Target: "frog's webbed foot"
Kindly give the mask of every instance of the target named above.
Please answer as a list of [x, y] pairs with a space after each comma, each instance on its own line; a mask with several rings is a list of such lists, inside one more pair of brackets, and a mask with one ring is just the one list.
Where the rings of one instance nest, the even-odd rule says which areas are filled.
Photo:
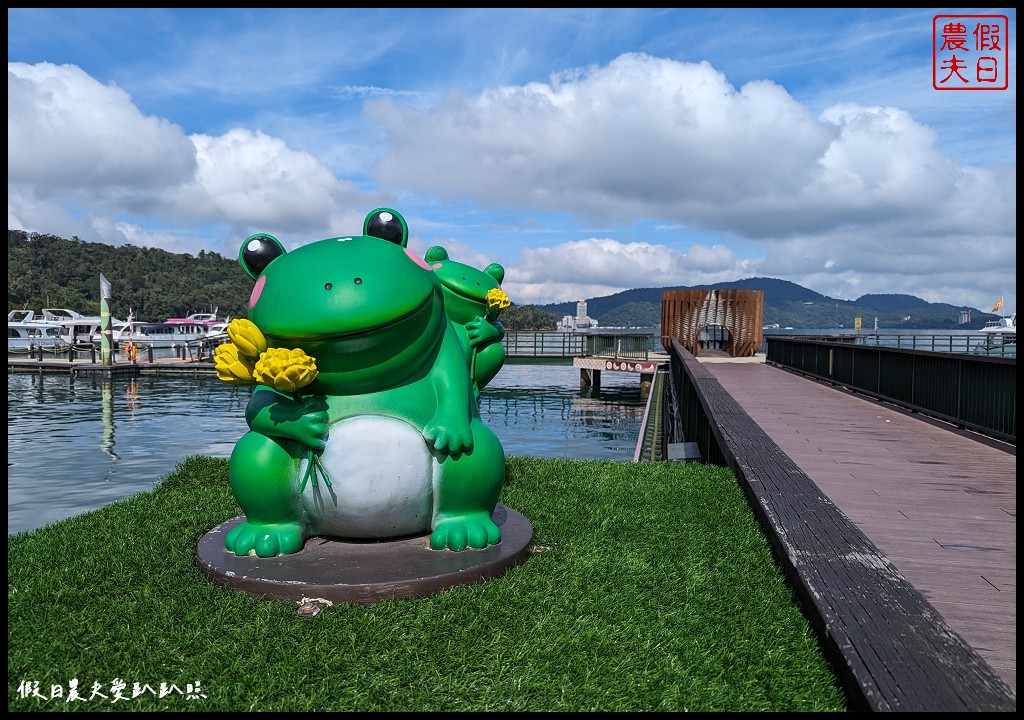
[[480, 550], [501, 541], [501, 531], [486, 511], [461, 515], [450, 515], [439, 519], [430, 537], [430, 548], [436, 550], [444, 550], [462, 551], [468, 548]]
[[254, 552], [258, 557], [270, 557], [294, 553], [302, 548], [304, 541], [304, 530], [302, 522], [257, 523], [245, 520], [229, 532], [225, 538], [225, 545], [228, 550], [240, 556], [248, 555]]

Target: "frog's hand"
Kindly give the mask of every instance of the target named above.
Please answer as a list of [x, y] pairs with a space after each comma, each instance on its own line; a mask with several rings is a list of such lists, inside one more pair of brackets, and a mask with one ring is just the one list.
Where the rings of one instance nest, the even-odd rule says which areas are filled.
[[437, 519], [430, 537], [430, 548], [436, 550], [444, 550], [462, 551], [468, 548], [481, 549], [500, 542], [501, 536], [500, 528], [493, 522], [490, 513], [483, 511], [474, 513], [440, 515]]
[[298, 522], [259, 523], [246, 520], [229, 531], [225, 538], [225, 548], [241, 557], [253, 553], [259, 557], [270, 557], [294, 553], [302, 548], [304, 541], [303, 525]]
[[312, 396], [299, 401], [288, 395], [267, 388], [259, 387], [254, 390], [246, 411], [246, 419], [250, 429], [268, 437], [288, 439], [294, 440], [309, 448], [319, 451], [325, 449], [329, 418], [325, 400], [319, 396]]
[[[443, 409], [439, 408], [438, 412], [424, 426], [422, 433], [427, 442], [439, 452], [448, 455], [456, 455], [471, 450], [473, 446], [473, 436], [468, 414]], [[469, 396], [467, 392], [467, 403]]]
[[500, 340], [504, 336], [503, 326], [496, 321], [494, 323], [490, 322], [484, 318], [479, 316], [468, 322], [465, 326], [471, 347], [478, 348]]
[[423, 427], [423, 437], [439, 452], [452, 455], [470, 451], [473, 445], [473, 436], [470, 424], [476, 407], [473, 395], [473, 387], [461, 342], [453, 324], [448, 322], [440, 349], [429, 375], [436, 403], [436, 409], [433, 416]]

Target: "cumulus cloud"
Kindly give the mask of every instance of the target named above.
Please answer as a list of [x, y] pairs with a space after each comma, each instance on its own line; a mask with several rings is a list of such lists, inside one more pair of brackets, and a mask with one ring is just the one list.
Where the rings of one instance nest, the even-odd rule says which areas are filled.
[[[160, 247], [179, 253], [211, 248], [234, 256], [236, 245], [252, 229], [281, 232], [294, 245], [334, 234], [339, 226], [351, 232], [360, 228], [367, 208], [381, 203], [387, 196], [362, 192], [354, 183], [340, 180], [311, 153], [290, 149], [283, 141], [249, 129], [234, 128], [219, 136], [190, 135], [166, 120], [142, 114], [125, 91], [113, 85], [102, 85], [73, 65], [8, 63], [9, 227], [98, 241]], [[118, 216], [154, 215], [148, 226]], [[222, 228], [215, 239], [198, 227], [205, 223]], [[210, 247], [222, 237], [223, 246]]]
[[[107, 192], [118, 196], [130, 187], [139, 195], [154, 193], [188, 179], [194, 172], [196, 165], [194, 148], [178, 127], [163, 119], [143, 115], [125, 92], [115, 86], [102, 86], [76, 67], [68, 65], [8, 63], [8, 117], [9, 181], [32, 188], [44, 195], [58, 189], [94, 194]], [[163, 168], [159, 174], [153, 172], [154, 166]]]
[[[506, 266], [506, 285], [519, 302], [550, 302], [604, 295], [635, 287], [689, 286], [761, 275], [784, 278], [838, 298], [852, 299], [866, 292], [907, 292], [929, 299], [990, 305], [994, 287], [1015, 291], [1016, 168], [980, 168], [957, 163], [938, 150], [936, 133], [900, 108], [839, 103], [814, 114], [773, 81], [756, 80], [735, 88], [714, 66], [629, 53], [603, 65], [556, 72], [548, 81], [490, 87], [472, 95], [452, 90], [429, 104], [427, 94], [367, 85], [363, 116], [332, 119], [329, 113], [301, 118], [305, 137], [326, 139], [322, 154], [309, 141], [301, 151], [256, 126], [192, 134], [163, 118], [144, 114], [118, 86], [100, 84], [74, 65], [9, 63], [9, 226], [91, 240], [161, 246], [180, 253], [205, 247], [231, 256], [249, 231], [272, 231], [289, 246], [360, 229], [365, 212], [379, 205], [399, 207], [410, 222], [413, 249], [444, 243], [458, 260], [483, 266], [496, 260]], [[518, 226], [500, 236], [462, 231], [469, 213], [480, 228], [485, 214]], [[361, 158], [370, 165], [338, 171], [325, 157]], [[538, 214], [561, 220], [543, 239], [535, 230]], [[357, 120], [365, 128], [356, 140], [344, 140]], [[637, 232], [640, 225], [681, 230]]]
[[454, 94], [428, 111], [401, 106], [389, 98], [367, 104], [369, 117], [388, 129], [391, 152], [374, 167], [380, 181], [401, 183], [444, 198], [475, 197], [501, 206], [542, 208], [589, 218], [627, 219], [651, 216], [764, 239], [828, 230], [846, 224], [915, 219], [926, 208], [939, 222], [963, 224], [963, 218], [946, 210], [950, 197], [967, 203], [985, 200], [1003, 219], [1015, 206], [1008, 191], [985, 199], [984, 188], [964, 177], [968, 172], [935, 150], [936, 134], [897, 108], [834, 106], [815, 118], [781, 87], [768, 81], [751, 82], [737, 90], [708, 63], [686, 63], [630, 53], [605, 66], [526, 86], [496, 88], [471, 99]]
[[603, 296], [634, 288], [702, 285], [732, 279], [738, 263], [735, 253], [724, 246], [694, 245], [683, 253], [664, 246], [645, 242], [622, 243], [609, 238], [589, 238], [545, 248], [523, 250], [522, 259], [506, 276], [505, 286], [512, 289], [520, 304], [545, 303], [551, 295], [551, 284], [556, 284], [561, 299]]
[[[821, 283], [844, 298], [866, 285], [882, 286], [893, 279], [884, 269], [899, 266], [898, 275], [922, 276], [953, 265], [961, 280], [956, 295], [997, 282], [1015, 286], [1012, 257], [1016, 210], [1015, 173], [959, 165], [936, 149], [936, 133], [899, 108], [837, 104], [815, 116], [772, 81], [755, 81], [736, 89], [708, 63], [687, 63], [628, 53], [606, 65], [553, 76], [549, 82], [490, 89], [474, 97], [452, 94], [430, 109], [404, 107], [389, 97], [367, 104], [369, 118], [387, 129], [391, 152], [373, 168], [380, 182], [404, 183], [443, 201], [468, 197], [506, 208], [541, 208], [596, 222], [655, 218], [724, 234], [747, 244], [752, 256], [721, 270], [734, 280], [746, 271]], [[672, 252], [593, 238], [525, 252], [515, 274], [542, 288], [545, 277], [555, 282], [576, 271], [614, 292], [639, 281], [654, 287], [665, 278], [711, 278], [717, 273], [695, 274], [696, 251], [687, 266]], [[932, 288], [903, 278], [899, 284], [923, 295]]]

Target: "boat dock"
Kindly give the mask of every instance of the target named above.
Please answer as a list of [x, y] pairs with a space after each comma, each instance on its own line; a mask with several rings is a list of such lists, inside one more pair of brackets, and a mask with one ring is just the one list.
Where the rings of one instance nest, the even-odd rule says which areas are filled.
[[213, 375], [216, 371], [213, 363], [207, 360], [171, 358], [158, 358], [151, 360], [140, 358], [134, 362], [130, 362], [123, 358], [118, 358], [118, 362], [107, 365], [94, 361], [87, 352], [84, 357], [78, 357], [74, 359], [47, 357], [43, 359], [17, 359], [8, 357], [8, 373], [66, 373], [72, 375], [96, 375], [110, 377], [136, 377], [142, 375]]

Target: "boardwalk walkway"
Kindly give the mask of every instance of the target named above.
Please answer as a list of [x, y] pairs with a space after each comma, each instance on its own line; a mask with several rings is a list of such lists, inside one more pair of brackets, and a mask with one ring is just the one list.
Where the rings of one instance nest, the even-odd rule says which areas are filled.
[[886, 557], [1008, 685], [1016, 693], [1016, 447], [977, 436], [763, 362], [709, 357], [698, 358], [740, 406]]

